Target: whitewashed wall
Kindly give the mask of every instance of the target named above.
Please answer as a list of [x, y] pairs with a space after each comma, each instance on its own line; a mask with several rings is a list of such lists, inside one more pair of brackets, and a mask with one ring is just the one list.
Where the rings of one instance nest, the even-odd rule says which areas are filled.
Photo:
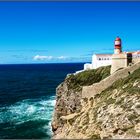
[[101, 56], [101, 57], [97, 55], [93, 55], [92, 58], [92, 68], [95, 69], [102, 66], [107, 66], [112, 64], [112, 57], [110, 56]]
[[84, 65], [84, 70], [87, 70], [92, 69], [92, 64], [88, 63], [87, 63], [85, 64]]

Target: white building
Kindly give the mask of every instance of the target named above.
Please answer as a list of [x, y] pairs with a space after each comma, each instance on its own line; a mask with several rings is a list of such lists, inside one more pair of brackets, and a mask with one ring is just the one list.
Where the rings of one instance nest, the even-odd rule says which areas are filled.
[[106, 66], [111, 65], [112, 61], [112, 54], [94, 54], [92, 57], [92, 68], [95, 69], [102, 66]]
[[90, 64], [88, 63], [84, 64], [84, 70], [93, 69], [99, 68], [99, 67], [103, 66], [107, 66], [112, 64], [112, 54], [93, 54], [92, 59], [92, 63]]
[[84, 64], [84, 70], [92, 69], [92, 64], [88, 63]]

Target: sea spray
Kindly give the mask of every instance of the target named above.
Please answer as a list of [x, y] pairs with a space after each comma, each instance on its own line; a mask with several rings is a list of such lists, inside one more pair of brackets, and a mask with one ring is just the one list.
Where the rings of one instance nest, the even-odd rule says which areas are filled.
[[[9, 132], [7, 131], [10, 130], [15, 131], [20, 136], [17, 138], [22, 138], [26, 136], [26, 138], [33, 138], [31, 137], [38, 138], [50, 138], [52, 133], [51, 130], [51, 125], [50, 125], [55, 102], [55, 97], [53, 96], [49, 97], [51, 98], [37, 99], [29, 99], [18, 102], [10, 106], [0, 108], [0, 123], [1, 127], [3, 124], [3, 128], [0, 128], [1, 129], [0, 134], [5, 133]], [[6, 136], [0, 137], [3, 138], [15, 138], [17, 137], [16, 133], [15, 135], [10, 133], [10, 131]], [[42, 136], [34, 134], [33, 131], [39, 131], [40, 134], [42, 134]], [[31, 126], [28, 126], [32, 131], [29, 132], [29, 129], [25, 129], [27, 124]], [[10, 124], [6, 127], [4, 127], [4, 124]], [[35, 121], [38, 124], [36, 125], [35, 126]], [[34, 126], [37, 128], [32, 128]], [[21, 134], [21, 130], [23, 130], [22, 132]]]

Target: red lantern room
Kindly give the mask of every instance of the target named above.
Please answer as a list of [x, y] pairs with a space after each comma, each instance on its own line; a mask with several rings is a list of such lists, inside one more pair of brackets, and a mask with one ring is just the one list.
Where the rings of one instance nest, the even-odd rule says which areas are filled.
[[114, 47], [115, 48], [114, 53], [117, 54], [121, 53], [122, 52], [121, 41], [121, 40], [118, 36], [115, 40]]

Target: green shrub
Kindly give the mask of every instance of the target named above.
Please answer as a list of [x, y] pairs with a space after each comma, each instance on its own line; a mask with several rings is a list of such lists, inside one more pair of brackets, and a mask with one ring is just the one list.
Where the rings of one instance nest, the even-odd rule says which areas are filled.
[[73, 75], [73, 74], [69, 76], [66, 80], [67, 80], [69, 84], [69, 88], [76, 89], [82, 86], [86, 86], [91, 85], [95, 83], [99, 82], [110, 75], [110, 70], [111, 66], [107, 66], [105, 67], [101, 67], [97, 69], [89, 70], [79, 73], [75, 75]]

